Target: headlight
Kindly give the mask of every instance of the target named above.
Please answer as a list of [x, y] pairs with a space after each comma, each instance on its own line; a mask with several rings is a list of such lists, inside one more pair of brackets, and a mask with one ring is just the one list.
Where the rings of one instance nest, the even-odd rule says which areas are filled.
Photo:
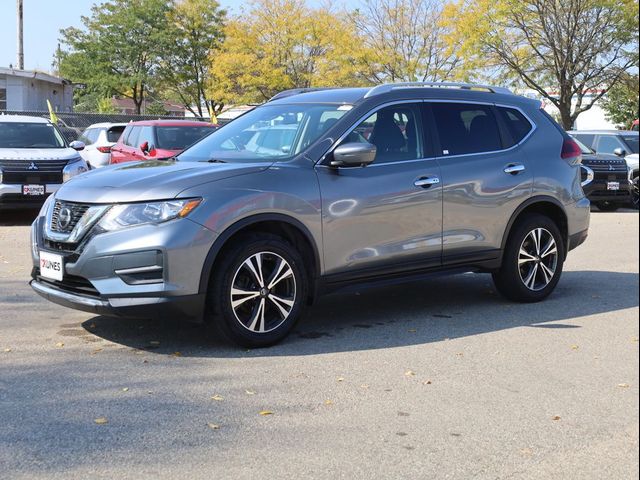
[[74, 160], [67, 164], [63, 170], [63, 182], [67, 182], [69, 180], [73, 177], [85, 172], [89, 170], [85, 162], [82, 158], [79, 157], [75, 160]]
[[202, 199], [186, 199], [182, 200], [176, 200], [157, 202], [115, 205], [110, 208], [97, 225], [104, 230], [111, 231], [144, 224], [156, 224], [168, 221], [173, 219], [186, 217], [192, 211], [201, 203]]

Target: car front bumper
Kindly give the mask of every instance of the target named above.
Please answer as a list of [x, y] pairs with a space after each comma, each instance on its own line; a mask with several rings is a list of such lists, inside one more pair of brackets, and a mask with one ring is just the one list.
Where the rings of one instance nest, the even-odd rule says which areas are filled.
[[[179, 219], [156, 225], [146, 225], [93, 235], [89, 231], [83, 240], [72, 248], [46, 239], [43, 233], [45, 217], [38, 217], [32, 226], [32, 259], [33, 265], [31, 286], [41, 296], [57, 304], [80, 310], [102, 315], [143, 318], [167, 317], [192, 321], [202, 321], [206, 294], [199, 290], [200, 275], [207, 255], [217, 235], [209, 229], [187, 219]], [[62, 256], [63, 276], [61, 282], [40, 276], [39, 254], [43, 251]]]
[[45, 184], [45, 195], [39, 196], [25, 196], [22, 192], [22, 184], [10, 184], [0, 183], [0, 209], [40, 208], [48, 196], [56, 192], [62, 185], [60, 184]]

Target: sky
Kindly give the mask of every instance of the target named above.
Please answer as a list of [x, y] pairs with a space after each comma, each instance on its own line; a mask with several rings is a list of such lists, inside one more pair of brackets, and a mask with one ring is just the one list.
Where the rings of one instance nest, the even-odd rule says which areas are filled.
[[[91, 6], [95, 3], [100, 3], [99, 0], [24, 0], [24, 41], [25, 69], [49, 71], [59, 38], [59, 30], [70, 26], [81, 27], [81, 16], [90, 14]], [[0, 0], [0, 67], [7, 67], [11, 64], [16, 66], [16, 0]], [[240, 6], [245, 3], [241, 0], [220, 0], [221, 6], [231, 12], [238, 11]]]

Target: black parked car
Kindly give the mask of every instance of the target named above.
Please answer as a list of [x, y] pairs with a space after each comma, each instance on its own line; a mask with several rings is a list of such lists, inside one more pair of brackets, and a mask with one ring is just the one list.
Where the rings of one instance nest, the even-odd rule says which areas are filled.
[[602, 211], [615, 211], [619, 208], [629, 205], [631, 201], [631, 184], [629, 180], [627, 163], [624, 159], [615, 155], [605, 154], [596, 154], [593, 150], [576, 140], [582, 151], [582, 184], [584, 192], [591, 202]]

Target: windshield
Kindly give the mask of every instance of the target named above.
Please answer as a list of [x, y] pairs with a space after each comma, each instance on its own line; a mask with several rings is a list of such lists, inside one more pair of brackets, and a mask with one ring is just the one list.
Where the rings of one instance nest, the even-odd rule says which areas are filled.
[[0, 122], [0, 148], [65, 148], [65, 143], [61, 135], [55, 127], [51, 124], [46, 123], [12, 122]]
[[577, 144], [581, 150], [582, 153], [585, 154], [592, 154], [595, 152], [594, 151], [585, 145], [575, 137], [572, 137], [573, 139]]
[[178, 156], [178, 161], [217, 161], [246, 162], [286, 160], [298, 154], [308, 147], [341, 118], [352, 107], [347, 105], [312, 104], [284, 105], [271, 105], [267, 104], [251, 111], [210, 135]]
[[639, 152], [639, 137], [640, 136], [637, 135], [633, 136], [622, 136], [622, 138], [626, 144], [627, 144], [631, 151], [631, 153], [638, 154]]
[[156, 128], [157, 143], [156, 147], [161, 149], [170, 150], [182, 150], [214, 131], [214, 127], [178, 126], [160, 126]]

